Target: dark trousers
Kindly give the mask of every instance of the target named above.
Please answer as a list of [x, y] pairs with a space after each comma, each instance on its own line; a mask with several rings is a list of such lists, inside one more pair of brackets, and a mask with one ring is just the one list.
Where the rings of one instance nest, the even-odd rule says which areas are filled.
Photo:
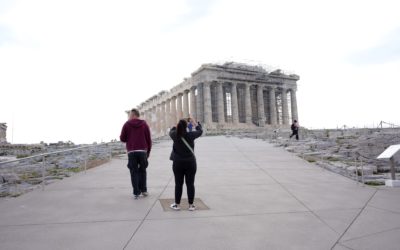
[[300, 140], [299, 139], [298, 131], [297, 130], [293, 130], [291, 136], [290, 134], [290, 138], [293, 138], [291, 137], [295, 135], [296, 136], [296, 140]]
[[180, 204], [181, 199], [184, 180], [186, 182], [188, 198], [189, 204], [193, 204], [195, 193], [195, 185], [194, 187], [195, 176], [197, 169], [196, 161], [192, 160], [188, 161], [174, 161], [173, 164], [173, 169], [175, 180], [175, 202], [176, 204]]
[[146, 169], [148, 165], [147, 157], [147, 153], [145, 152], [130, 152], [128, 155], [128, 167], [130, 171], [132, 187], [133, 187], [133, 194], [136, 195], [140, 195], [142, 191], [143, 192], [147, 192], [147, 176]]

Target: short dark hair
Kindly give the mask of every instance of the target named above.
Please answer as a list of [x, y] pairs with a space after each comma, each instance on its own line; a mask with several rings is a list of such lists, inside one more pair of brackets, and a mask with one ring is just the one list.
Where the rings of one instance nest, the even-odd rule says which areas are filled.
[[130, 112], [137, 117], [140, 117], [140, 113], [138, 109], [134, 108], [130, 111]]

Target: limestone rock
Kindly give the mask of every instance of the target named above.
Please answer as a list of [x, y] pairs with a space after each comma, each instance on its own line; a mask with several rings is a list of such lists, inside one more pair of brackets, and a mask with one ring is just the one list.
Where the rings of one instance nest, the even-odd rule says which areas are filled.
[[3, 183], [15, 183], [20, 182], [20, 179], [18, 175], [14, 173], [5, 173], [7, 174], [2, 174], [2, 176], [0, 178], [3, 179]]

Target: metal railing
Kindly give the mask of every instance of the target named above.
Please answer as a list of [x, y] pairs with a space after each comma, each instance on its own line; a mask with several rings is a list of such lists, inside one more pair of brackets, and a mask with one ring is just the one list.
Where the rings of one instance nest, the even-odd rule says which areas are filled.
[[[6, 168], [5, 165], [18, 162], [18, 163], [32, 159], [41, 158], [41, 182], [42, 190], [44, 190], [46, 183], [46, 157], [54, 155], [61, 154], [74, 151], [83, 150], [88, 150], [84, 159], [83, 169], [84, 173], [86, 173], [89, 157], [93, 153], [92, 149], [103, 147], [108, 147], [108, 153], [105, 155], [108, 155], [108, 159], [111, 160], [113, 155], [113, 145], [118, 146], [118, 144], [121, 144], [121, 149], [122, 151], [123, 144], [120, 142], [109, 142], [107, 143], [103, 143], [92, 145], [83, 146], [60, 150], [34, 155], [17, 159], [5, 161], [0, 161], [0, 170]], [[13, 164], [12, 168], [16, 166]], [[82, 167], [81, 168], [82, 171]]]
[[400, 128], [400, 125], [395, 125], [395, 124], [383, 121], [382, 121], [378, 124], [378, 128], [383, 128], [384, 126], [384, 124], [388, 126], [388, 128]]
[[[317, 152], [310, 152], [306, 153], [302, 153], [298, 154], [299, 157], [309, 162], [315, 162], [319, 166], [327, 170], [343, 176], [353, 180], [357, 183], [361, 183], [365, 186], [364, 173], [364, 165], [362, 157], [369, 159], [371, 159], [356, 152], [356, 156], [351, 163], [353, 164], [343, 168], [337, 168], [334, 166], [329, 167], [329, 156], [324, 155]], [[354, 167], [354, 170], [349, 170], [348, 167]], [[313, 158], [308, 158], [310, 156]]]

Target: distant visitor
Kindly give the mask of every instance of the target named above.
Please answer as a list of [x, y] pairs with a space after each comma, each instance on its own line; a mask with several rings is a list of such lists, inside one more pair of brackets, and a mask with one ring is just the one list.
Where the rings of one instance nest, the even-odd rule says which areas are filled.
[[193, 119], [189, 117], [187, 120], [188, 126], [188, 131], [191, 132], [193, 131], [193, 127], [194, 127], [193, 123]]
[[291, 139], [294, 135], [297, 141], [298, 139], [299, 141], [299, 125], [297, 121], [298, 120], [294, 120], [291, 126], [292, 134], [291, 133], [290, 137]]
[[194, 151], [194, 140], [202, 135], [203, 132], [201, 124], [192, 120], [195, 130], [189, 131], [187, 120], [181, 119], [177, 125], [170, 130], [169, 134], [173, 142], [173, 147], [170, 158], [173, 162], [173, 171], [175, 179], [175, 202], [169, 206], [175, 210], [180, 210], [180, 205], [184, 181], [186, 182], [189, 207], [190, 212], [196, 209], [194, 202], [195, 192], [195, 188], [194, 184], [197, 167], [196, 159]]
[[147, 187], [147, 174], [146, 169], [148, 166], [148, 158], [149, 158], [152, 145], [150, 130], [145, 120], [139, 119], [140, 115], [139, 111], [136, 109], [132, 109], [129, 114], [129, 119], [123, 126], [120, 137], [121, 141], [126, 143], [126, 147], [128, 156], [128, 164], [127, 166], [130, 172], [134, 198], [137, 199], [141, 196], [148, 196]]

